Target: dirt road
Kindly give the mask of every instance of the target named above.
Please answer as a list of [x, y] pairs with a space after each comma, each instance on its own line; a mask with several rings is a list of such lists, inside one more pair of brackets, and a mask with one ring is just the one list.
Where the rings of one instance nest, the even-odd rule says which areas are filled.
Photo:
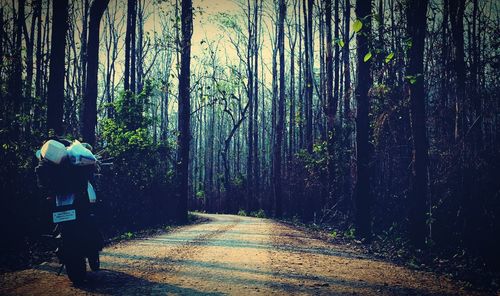
[[74, 288], [65, 275], [57, 276], [58, 264], [46, 263], [32, 269], [0, 275], [0, 295], [228, 295], [281, 295], [285, 294], [308, 295], [480, 295], [462, 289], [460, 285], [443, 276], [410, 270], [393, 264], [373, 259], [342, 245], [334, 245], [312, 238], [308, 234], [270, 220], [227, 215], [202, 215], [212, 220], [208, 223], [184, 227], [174, 232], [159, 236], [117, 244], [103, 250], [101, 259], [103, 270], [89, 273], [87, 284]]

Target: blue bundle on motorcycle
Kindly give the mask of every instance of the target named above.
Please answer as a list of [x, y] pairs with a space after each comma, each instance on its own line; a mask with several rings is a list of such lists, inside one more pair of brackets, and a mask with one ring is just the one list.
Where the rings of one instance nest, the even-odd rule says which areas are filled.
[[92, 152], [86, 148], [77, 140], [75, 140], [70, 147], [67, 148], [67, 151], [70, 162], [74, 165], [82, 166], [89, 165], [93, 165], [96, 163], [96, 159]]
[[[47, 147], [45, 153], [39, 153], [38, 157], [40, 161], [35, 170], [39, 187], [48, 195], [55, 195], [79, 192], [87, 192], [88, 180], [90, 180], [95, 168], [94, 166], [96, 159], [92, 153], [79, 142], [75, 141], [72, 145], [70, 141], [57, 139], [58, 141], [50, 140], [43, 145]], [[57, 143], [66, 143], [60, 145]]]

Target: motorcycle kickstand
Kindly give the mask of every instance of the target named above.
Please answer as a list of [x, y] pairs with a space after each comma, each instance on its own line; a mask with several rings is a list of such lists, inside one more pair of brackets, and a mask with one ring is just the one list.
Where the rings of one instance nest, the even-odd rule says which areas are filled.
[[57, 276], [60, 276], [61, 273], [65, 265], [66, 264], [61, 264], [61, 265], [57, 274]]

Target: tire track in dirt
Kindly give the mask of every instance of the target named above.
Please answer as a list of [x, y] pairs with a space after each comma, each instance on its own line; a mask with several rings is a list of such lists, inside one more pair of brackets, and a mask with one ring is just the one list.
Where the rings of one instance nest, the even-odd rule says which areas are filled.
[[[241, 218], [235, 217], [232, 223], [222, 226], [222, 227], [207, 233], [203, 233], [190, 240], [186, 242], [180, 246], [173, 249], [165, 256], [165, 262], [168, 267], [165, 268], [165, 271], [169, 271], [174, 272], [180, 267], [177, 263], [183, 261], [187, 261], [194, 256], [197, 251], [201, 248], [206, 245], [212, 240], [236, 227], [239, 222], [241, 222]], [[174, 258], [176, 259], [169, 259]]]
[[211, 222], [183, 227], [167, 234], [124, 242], [108, 247], [102, 253], [102, 272], [89, 272], [88, 283], [79, 287], [73, 287], [66, 276], [57, 276], [57, 263], [46, 263], [35, 268], [12, 273], [0, 274], [0, 295], [284, 295], [288, 294], [303, 295], [484, 295], [476, 291], [465, 290], [459, 283], [454, 282], [446, 276], [412, 270], [387, 262], [374, 259], [347, 245], [338, 245], [325, 242], [304, 231], [266, 219], [225, 215], [200, 214]]

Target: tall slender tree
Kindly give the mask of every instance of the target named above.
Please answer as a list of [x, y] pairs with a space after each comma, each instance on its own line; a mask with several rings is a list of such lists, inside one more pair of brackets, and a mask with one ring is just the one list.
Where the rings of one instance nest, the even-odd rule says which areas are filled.
[[[350, 23], [351, 5], [350, 0], [345, 0], [344, 17], [344, 31], [343, 38], [344, 46], [342, 50], [344, 80], [343, 97], [343, 119], [344, 123], [343, 128], [343, 136], [344, 146], [346, 151], [351, 151], [352, 147], [352, 125], [351, 102], [351, 96], [352, 90], [351, 86], [350, 53], [350, 45], [349, 41], [350, 29]], [[344, 174], [344, 196], [350, 199], [352, 192], [352, 177], [351, 175], [352, 159], [351, 153], [348, 152], [343, 154], [345, 155], [344, 160], [346, 164]]]
[[132, 61], [133, 57], [132, 48], [135, 47], [135, 18], [136, 12], [137, 0], [127, 0], [127, 20], [126, 24], [125, 47], [125, 55], [124, 78], [124, 90], [133, 90], [132, 83], [132, 74], [135, 70], [134, 65], [132, 65]]
[[466, 77], [465, 52], [464, 47], [464, 22], [465, 0], [457, 0], [455, 1], [449, 1], [449, 6], [452, 38], [455, 55], [454, 56], [454, 68], [456, 75], [456, 83], [455, 112], [455, 140], [457, 140], [463, 135], [464, 107], [466, 92], [466, 85], [465, 87]]
[[[4, 10], [3, 6], [1, 7], [0, 8], [0, 56], [3, 57], [4, 55]], [[6, 111], [7, 107], [7, 106], [3, 105], [5, 104], [3, 93], [3, 91], [0, 91], [0, 100], [1, 102], [0, 107], [2, 112], [2, 116], [6, 115], [5, 109]], [[1, 58], [0, 61], [0, 84], [3, 84], [3, 81], [1, 73], [3, 72], [4, 66], [3, 58]]]
[[356, 153], [357, 165], [356, 193], [355, 191], [356, 217], [357, 230], [362, 238], [369, 239], [371, 235], [371, 205], [370, 172], [369, 165], [370, 159], [369, 126], [369, 90], [372, 84], [372, 79], [370, 71], [371, 67], [371, 60], [365, 58], [369, 54], [370, 48], [369, 43], [371, 39], [371, 0], [356, 0], [356, 11], [357, 21], [362, 23], [362, 29], [356, 34], [357, 74], [355, 94], [357, 105], [356, 128], [356, 141], [357, 149]]
[[313, 143], [312, 105], [313, 89], [313, 66], [314, 62], [313, 51], [313, 32], [312, 28], [313, 24], [313, 12], [314, 0], [303, 0], [305, 33], [304, 40], [305, 62], [304, 70], [305, 82], [305, 105], [304, 103], [305, 111], [305, 144], [308, 151], [312, 153]]
[[254, 180], [255, 178], [253, 169], [254, 167], [254, 158], [255, 154], [253, 150], [255, 148], [254, 141], [254, 131], [255, 127], [254, 120], [255, 119], [254, 112], [255, 111], [254, 104], [254, 81], [255, 77], [254, 72], [254, 65], [252, 57], [256, 54], [255, 43], [255, 28], [252, 16], [252, 8], [250, 0], [247, 0], [247, 25], [248, 33], [247, 46], [246, 59], [248, 83], [247, 86], [247, 94], [249, 105], [248, 128], [248, 132], [247, 136], [248, 142], [247, 169], [247, 189], [246, 204], [245, 208], [249, 211], [251, 202], [254, 200]]
[[101, 1], [94, 1], [90, 9], [90, 17], [88, 34], [87, 57], [87, 80], [85, 84], [86, 89], [83, 102], [83, 118], [81, 134], [82, 134], [83, 140], [92, 145], [95, 145], [95, 129], [97, 122], [97, 107], [98, 85], [99, 38], [100, 26], [100, 22], [110, 0], [103, 0]]
[[274, 157], [273, 166], [273, 192], [275, 204], [275, 217], [281, 217], [283, 213], [282, 204], [282, 178], [281, 174], [282, 166], [281, 164], [282, 160], [282, 154], [283, 136], [285, 109], [284, 111], [286, 86], [285, 73], [285, 63], [284, 40], [284, 25], [286, 13], [286, 9], [285, 0], [279, 0], [279, 9], [278, 32], [278, 48], [280, 53], [279, 60], [279, 95], [277, 120], [276, 127], [276, 137], [273, 152]]
[[407, 26], [408, 34], [412, 40], [412, 46], [409, 51], [409, 64], [407, 70], [407, 75], [411, 80], [409, 88], [411, 115], [411, 126], [413, 142], [413, 167], [411, 195], [411, 211], [410, 215], [411, 233], [411, 238], [414, 244], [418, 246], [423, 246], [425, 242], [426, 232], [426, 206], [427, 202], [428, 158], [428, 144], [426, 128], [426, 123], [425, 100], [423, 70], [424, 47], [426, 31], [426, 22], [427, 0], [411, 0], [408, 5]]
[[[37, 21], [36, 36], [37, 43], [35, 53], [36, 58], [35, 69], [36, 70], [35, 75], [35, 97], [41, 98], [41, 94], [42, 64], [42, 5], [43, 5], [41, 0], [36, 0], [35, 5], [35, 12]], [[36, 112], [34, 113], [37, 115], [40, 113]]]
[[[25, 0], [20, 0], [18, 3], [17, 17], [14, 17], [14, 23], [13, 28], [15, 28], [14, 39], [14, 44], [12, 56], [12, 71], [8, 81], [8, 88], [9, 100], [13, 109], [13, 115], [16, 116], [20, 115], [22, 103], [24, 100], [22, 90], [22, 74], [23, 70], [22, 65], [22, 37], [23, 27], [25, 23]], [[17, 136], [20, 127], [19, 122], [14, 116], [13, 125], [13, 136]]]
[[[330, 200], [333, 194], [333, 181], [335, 177], [334, 152], [334, 126], [338, 102], [337, 94], [334, 90], [334, 81], [333, 56], [332, 19], [332, 0], [326, 0], [325, 5], [326, 38], [326, 100], [327, 108], [326, 112], [327, 120], [327, 139], [328, 155], [327, 159], [328, 175], [328, 190], [327, 194]], [[338, 82], [337, 77], [336, 78], [336, 82]]]
[[53, 1], [53, 6], [51, 44], [49, 77], [47, 101], [47, 128], [59, 135], [63, 133], [64, 90], [65, 60], [64, 58], [65, 54], [66, 36], [68, 28], [68, 0], [63, 0], [59, 1]]
[[182, 33], [180, 46], [181, 52], [181, 57], [179, 83], [178, 116], [178, 125], [179, 129], [178, 140], [178, 156], [177, 167], [178, 191], [178, 205], [177, 210], [178, 220], [183, 222], [187, 220], [187, 213], [189, 189], [188, 185], [189, 171], [190, 131], [190, 82], [191, 70], [190, 66], [191, 54], [191, 38], [193, 30], [193, 13], [192, 0], [181, 0], [181, 29]]
[[85, 95], [86, 88], [87, 74], [87, 52], [89, 28], [89, 10], [90, 0], [84, 0], [82, 4], [82, 27], [80, 39], [81, 39], [80, 56], [80, 64], [78, 68], [79, 75], [81, 75], [81, 89], [76, 93]]

